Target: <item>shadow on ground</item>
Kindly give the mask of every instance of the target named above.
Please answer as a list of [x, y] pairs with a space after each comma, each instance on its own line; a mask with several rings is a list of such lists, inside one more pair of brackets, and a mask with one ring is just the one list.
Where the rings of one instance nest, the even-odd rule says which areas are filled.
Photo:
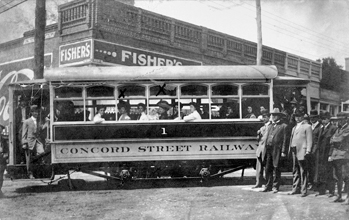
[[[48, 192], [71, 191], [76, 191], [109, 190], [130, 190], [137, 189], [160, 188], [172, 188], [195, 187], [210, 187], [221, 186], [244, 185], [251, 185], [255, 184], [254, 178], [245, 178], [243, 179], [235, 177], [231, 177], [227, 178], [217, 178], [206, 180], [201, 181], [201, 178], [189, 178], [167, 179], [153, 179], [131, 180], [124, 183], [123, 184], [119, 181], [107, 180], [87, 181], [83, 179], [72, 179], [73, 189], [70, 189], [68, 179], [63, 179], [53, 184], [47, 184], [41, 183], [38, 185], [33, 185], [22, 187], [18, 187], [16, 190], [17, 193], [43, 193]], [[284, 178], [283, 183], [286, 184], [291, 184]]]

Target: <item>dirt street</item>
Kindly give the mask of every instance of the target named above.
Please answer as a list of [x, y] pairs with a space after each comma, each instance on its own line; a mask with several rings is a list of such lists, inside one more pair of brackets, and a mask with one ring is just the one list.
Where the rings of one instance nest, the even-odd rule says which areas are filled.
[[251, 185], [234, 185], [239, 181], [234, 178], [223, 180], [221, 184], [211, 184], [201, 185], [196, 181], [165, 181], [136, 183], [122, 187], [115, 185], [107, 185], [106, 181], [95, 177], [82, 180], [80, 176], [73, 176], [73, 182], [77, 189], [72, 191], [68, 188], [67, 180], [64, 179], [49, 186], [39, 180], [5, 180], [3, 190], [7, 197], [0, 200], [0, 219], [125, 219], [144, 219], [148, 220], [157, 219], [175, 220], [182, 219], [230, 219], [280, 219], [284, 220], [293, 219], [349, 219], [349, 206], [329, 202], [333, 199], [326, 196], [316, 197], [314, 192], [307, 197], [291, 196], [287, 195], [292, 186], [284, 184], [278, 194], [260, 192], [251, 189]]

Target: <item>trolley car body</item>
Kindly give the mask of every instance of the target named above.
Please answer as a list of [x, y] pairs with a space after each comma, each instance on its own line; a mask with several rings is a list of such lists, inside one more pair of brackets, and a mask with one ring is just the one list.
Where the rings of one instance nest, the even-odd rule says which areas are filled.
[[[12, 134], [10, 138], [10, 166], [19, 166], [18, 153], [20, 142], [18, 136], [19, 120], [15, 110], [19, 108], [18, 99], [29, 96], [33, 104], [36, 100], [50, 120], [48, 129], [43, 135], [49, 141], [50, 153], [50, 164], [72, 168], [85, 165], [93, 169], [106, 166], [115, 168], [118, 172], [122, 169], [132, 170], [137, 177], [149, 177], [149, 170], [157, 170], [156, 176], [198, 176], [201, 168], [206, 167], [215, 173], [242, 165], [253, 166], [257, 146], [256, 132], [264, 124], [256, 118], [252, 119], [243, 118], [248, 105], [259, 111], [259, 105], [269, 109], [273, 108], [273, 90], [278, 73], [275, 66], [190, 66], [128, 67], [116, 66], [114, 67], [70, 67], [45, 70], [44, 79], [36, 82], [19, 82], [10, 85], [10, 129]], [[152, 120], [142, 121], [136, 120], [138, 113], [136, 107], [139, 102], [146, 105], [147, 113], [156, 108], [159, 101], [166, 101], [172, 106], [176, 103], [182, 103], [177, 108], [178, 115], [181, 111], [188, 115], [190, 101], [198, 103], [206, 116], [199, 120], [188, 122], [181, 120]], [[128, 103], [130, 110], [129, 114], [132, 120], [119, 121], [118, 106], [120, 102]], [[92, 120], [99, 106], [106, 107], [105, 121], [97, 124]], [[235, 118], [224, 118], [226, 103], [235, 111]], [[172, 108], [167, 112], [170, 116], [174, 112]], [[302, 82], [300, 86], [305, 87], [308, 82]], [[280, 84], [283, 86], [291, 83], [287, 81]], [[62, 117], [58, 120], [57, 109]], [[41, 95], [39, 99], [34, 98], [37, 94]], [[41, 115], [43, 121], [46, 116]], [[257, 117], [259, 112], [255, 111]]]

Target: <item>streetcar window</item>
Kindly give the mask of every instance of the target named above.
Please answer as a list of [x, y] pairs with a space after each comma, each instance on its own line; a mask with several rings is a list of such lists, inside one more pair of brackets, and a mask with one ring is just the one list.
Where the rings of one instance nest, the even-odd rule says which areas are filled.
[[129, 84], [131, 85], [124, 85], [118, 86], [118, 94], [119, 98], [123, 98], [135, 96], [145, 96], [145, 87], [143, 86], [135, 85]]
[[214, 119], [230, 119], [239, 118], [239, 95], [238, 97], [239, 91], [239, 87], [235, 85], [225, 84], [221, 84], [217, 85], [213, 85], [212, 87], [211, 108], [211, 118]]
[[87, 97], [114, 97], [114, 89], [113, 87], [103, 86], [95, 86], [87, 88]]
[[198, 85], [194, 84], [195, 85], [186, 85], [181, 87], [181, 95], [184, 96], [207, 96], [208, 92], [207, 94], [208, 89], [207, 86], [202, 85]]
[[[142, 85], [126, 84], [125, 85], [121, 85], [117, 87], [118, 95], [117, 115], [116, 117], [118, 121], [122, 121], [125, 122], [128, 120], [138, 120], [140, 117], [141, 113], [138, 109], [138, 104], [142, 103], [146, 106], [147, 105], [146, 96], [146, 87]], [[146, 107], [145, 109], [145, 113], [146, 111]]]
[[74, 102], [69, 100], [62, 100], [58, 101], [55, 101], [54, 106], [54, 121], [76, 121], [75, 114], [77, 111], [75, 108]]
[[115, 88], [111, 86], [91, 86], [93, 87], [89, 87], [86, 89], [87, 97], [85, 104], [86, 111], [85, 113], [86, 121], [93, 121], [93, 118], [98, 114], [98, 110], [102, 107], [106, 110], [102, 113], [104, 113], [101, 117], [108, 121], [115, 120], [116, 118], [116, 114], [115, 107], [116, 103], [115, 98]]
[[82, 96], [82, 88], [80, 87], [59, 87], [55, 89], [55, 97], [58, 98], [81, 98]]
[[212, 86], [212, 95], [217, 96], [223, 96], [238, 95], [238, 86], [228, 85], [215, 85], [217, 86]]
[[243, 88], [243, 95], [268, 95], [268, 86], [264, 85], [256, 84], [251, 84], [247, 85], [244, 85]]
[[177, 87], [173, 85], [169, 85], [163, 84], [165, 85], [161, 85], [151, 86], [150, 89], [150, 96], [176, 96], [177, 94]]
[[261, 114], [261, 109], [265, 108], [266, 110], [269, 106], [269, 101], [270, 99], [268, 95], [269, 93], [269, 87], [268, 85], [260, 84], [248, 84], [242, 86], [242, 118], [245, 119], [257, 119]]

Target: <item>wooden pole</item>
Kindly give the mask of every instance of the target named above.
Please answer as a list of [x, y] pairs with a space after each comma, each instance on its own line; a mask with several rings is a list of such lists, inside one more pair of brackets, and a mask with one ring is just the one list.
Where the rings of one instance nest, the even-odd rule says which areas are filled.
[[44, 51], [45, 37], [46, 15], [46, 0], [36, 0], [35, 19], [35, 24], [34, 45], [34, 60], [35, 64], [34, 69], [34, 77], [35, 79], [39, 79], [43, 78], [44, 62]]
[[260, 0], [256, 0], [256, 4], [257, 26], [257, 53], [256, 64], [258, 65], [262, 65], [262, 32], [261, 15], [261, 5]]

